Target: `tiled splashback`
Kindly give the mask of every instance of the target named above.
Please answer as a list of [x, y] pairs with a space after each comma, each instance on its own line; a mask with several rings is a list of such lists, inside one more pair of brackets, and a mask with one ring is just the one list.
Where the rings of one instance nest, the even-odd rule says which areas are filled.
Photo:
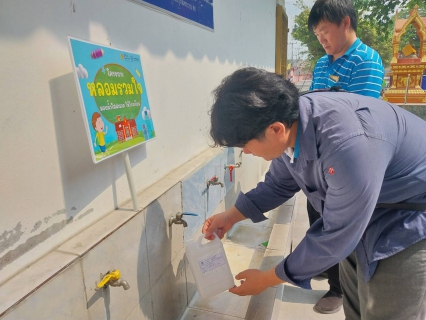
[[[240, 168], [235, 168], [230, 172], [229, 168], [224, 169], [224, 175], [223, 180], [225, 184], [225, 189], [224, 196], [233, 188], [235, 181], [235, 172]], [[240, 161], [239, 158], [235, 157], [235, 155], [234, 148], [226, 148], [222, 154], [223, 160], [222, 160], [225, 166], [234, 165], [236, 164], [236, 162]], [[232, 178], [231, 180], [231, 176], [232, 174]]]
[[197, 230], [199, 230], [206, 218], [206, 190], [207, 185], [205, 180], [204, 167], [202, 167], [194, 173], [182, 181], [182, 189], [183, 211], [185, 212], [198, 214], [198, 216], [185, 215], [184, 218], [187, 222], [188, 226], [185, 230], [185, 240], [191, 239]]
[[[172, 173], [149, 188], [139, 193], [137, 202], [144, 207], [139, 212], [132, 212], [132, 204], [126, 204], [63, 244], [58, 248], [0, 287], [0, 318], [5, 320], [24, 319], [77, 319], [81, 320], [106, 319], [179, 319], [195, 292], [195, 284], [185, 259], [184, 241], [200, 236], [202, 223], [212, 214], [225, 210], [225, 197], [231, 194], [233, 199], [242, 186], [246, 189], [254, 186], [246, 186], [241, 173], [234, 170], [232, 180], [225, 166], [242, 160], [235, 153], [233, 147], [225, 149], [209, 149], [177, 169]], [[120, 269], [121, 277], [129, 283], [131, 289], [125, 290], [121, 287], [108, 287], [104, 289], [94, 290], [102, 275], [113, 269]], [[198, 216], [183, 215], [188, 227], [176, 224], [169, 227], [169, 217], [181, 211], [198, 214]], [[260, 159], [247, 163], [244, 172], [260, 172], [264, 163]], [[207, 188], [207, 182], [215, 175], [224, 186], [212, 185]]]
[[[224, 196], [224, 185], [211, 185], [205, 190], [206, 204], [206, 218], [210, 217], [213, 212]], [[204, 179], [206, 183], [214, 177], [217, 177], [222, 184], [224, 183], [223, 179], [224, 175], [224, 168], [223, 155], [219, 154], [204, 166]]]

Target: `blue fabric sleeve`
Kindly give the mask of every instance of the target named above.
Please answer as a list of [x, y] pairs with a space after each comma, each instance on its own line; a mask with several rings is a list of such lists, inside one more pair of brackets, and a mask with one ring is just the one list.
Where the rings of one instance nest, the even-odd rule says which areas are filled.
[[[236, 208], [246, 217], [251, 219], [254, 222], [258, 222], [266, 219], [262, 214], [273, 209], [284, 203], [300, 190], [300, 188], [294, 180], [282, 158], [280, 157], [271, 162], [270, 168], [265, 177], [265, 181], [258, 183], [257, 187], [246, 193], [247, 194], [240, 193], [235, 204]], [[281, 157], [288, 157], [286, 154]]]
[[383, 181], [386, 168], [393, 154], [395, 146], [387, 142], [376, 138], [371, 138], [364, 135], [360, 135], [349, 139], [338, 146], [322, 163], [322, 170], [328, 186], [322, 217], [315, 222], [310, 228], [303, 239], [291, 254], [276, 267], [276, 273], [278, 277], [295, 285], [308, 289], [311, 278], [344, 259], [355, 249], [368, 225], [378, 199]]
[[357, 65], [356, 69], [353, 70], [352, 75], [347, 87], [348, 91], [366, 96], [370, 96], [376, 98], [380, 97], [384, 73], [383, 65], [382, 65], [381, 61], [375, 61], [369, 60], [361, 63]]

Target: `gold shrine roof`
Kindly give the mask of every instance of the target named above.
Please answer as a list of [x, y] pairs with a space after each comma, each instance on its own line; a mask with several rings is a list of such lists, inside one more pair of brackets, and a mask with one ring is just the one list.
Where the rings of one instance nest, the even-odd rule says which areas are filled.
[[[395, 23], [395, 33], [397, 33], [401, 32], [402, 29], [405, 24], [409, 19], [397, 19]], [[420, 17], [421, 21], [422, 20], [424, 28], [426, 28], [426, 17]]]
[[426, 17], [420, 17], [419, 13], [418, 12], [418, 5], [417, 5], [412, 9], [410, 10], [410, 14], [408, 18], [406, 19], [399, 19], [398, 16], [398, 10], [396, 13], [394, 30], [394, 34], [399, 34], [404, 26], [407, 22], [407, 21], [411, 19], [415, 16], [417, 16], [420, 20], [422, 22], [422, 26], [420, 26], [421, 29], [426, 30]]

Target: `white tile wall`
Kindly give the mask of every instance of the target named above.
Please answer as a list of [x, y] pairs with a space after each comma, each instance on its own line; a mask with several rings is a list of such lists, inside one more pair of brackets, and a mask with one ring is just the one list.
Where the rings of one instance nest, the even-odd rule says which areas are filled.
[[152, 295], [150, 290], [142, 299], [139, 303], [139, 304], [133, 311], [130, 316], [127, 320], [150, 320], [154, 319], [152, 304]]
[[[142, 211], [81, 258], [82, 263], [87, 302], [89, 312], [92, 319], [104, 319], [106, 314], [108, 319], [124, 320], [128, 318], [139, 302], [146, 294], [150, 287], [150, 283], [148, 273], [148, 263], [147, 246], [145, 226], [145, 211]], [[130, 286], [130, 290], [125, 290], [121, 287], [109, 287], [95, 291], [96, 285], [100, 280], [101, 273], [104, 274], [113, 269], [120, 270], [122, 279], [126, 280]]]
[[146, 231], [148, 248], [149, 270], [149, 276], [151, 280], [151, 285], [156, 283], [165, 270], [182, 250], [184, 246], [183, 241], [184, 226], [181, 224], [173, 224], [170, 228], [168, 224], [170, 215], [175, 216], [177, 212], [182, 212], [181, 189], [179, 184], [174, 187], [160, 197], [146, 208]]
[[16, 276], [4, 284], [0, 288], [0, 315], [27, 295], [38, 288], [60, 271], [65, 265], [69, 264], [77, 258], [75, 255], [53, 252], [45, 256]]
[[170, 319], [179, 319], [185, 310], [188, 302], [186, 287], [186, 279], [185, 270], [184, 251], [183, 249], [167, 267], [157, 282], [152, 286], [152, 291], [154, 318], [155, 320]]
[[[81, 266], [79, 260], [61, 272], [32, 294], [9, 313], [2, 317], [2, 320], [21, 320], [32, 319], [76, 320], [89, 320], [88, 310], [86, 308], [86, 303]], [[56, 258], [59, 258], [57, 254]]]

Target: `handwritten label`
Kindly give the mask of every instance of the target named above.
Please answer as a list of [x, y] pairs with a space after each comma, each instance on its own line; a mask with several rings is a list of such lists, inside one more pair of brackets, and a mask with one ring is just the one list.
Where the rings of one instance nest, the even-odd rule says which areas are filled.
[[226, 264], [226, 261], [223, 252], [219, 252], [209, 257], [198, 262], [201, 270], [204, 274]]

